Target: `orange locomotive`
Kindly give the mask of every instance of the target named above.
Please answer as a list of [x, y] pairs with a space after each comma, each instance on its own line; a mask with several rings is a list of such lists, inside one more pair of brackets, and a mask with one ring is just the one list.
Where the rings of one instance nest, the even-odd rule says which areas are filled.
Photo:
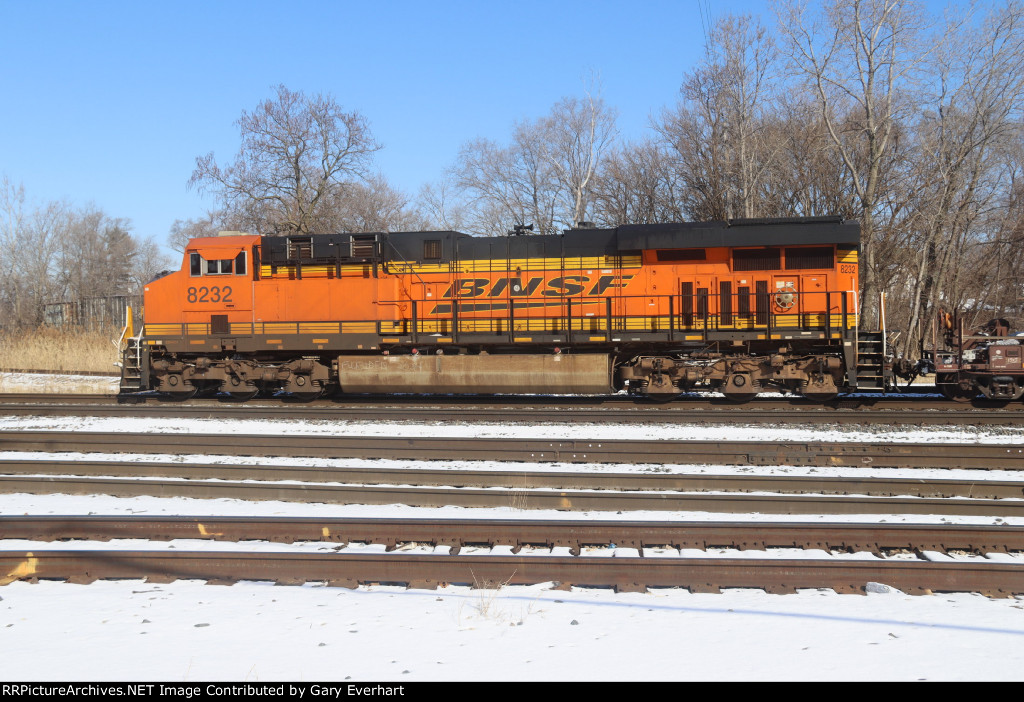
[[236, 233], [190, 241], [181, 269], [152, 281], [145, 287], [144, 328], [126, 349], [121, 391], [157, 390], [183, 400], [199, 392], [225, 392], [240, 400], [277, 389], [307, 400], [339, 387], [341, 392], [605, 393], [620, 389], [669, 398], [692, 387], [714, 387], [736, 400], [748, 399], [767, 386], [825, 399], [844, 389], [885, 386], [881, 351], [874, 336], [857, 335], [859, 224], [834, 217], [577, 228], [558, 236], [473, 237], [453, 231], [263, 237]]

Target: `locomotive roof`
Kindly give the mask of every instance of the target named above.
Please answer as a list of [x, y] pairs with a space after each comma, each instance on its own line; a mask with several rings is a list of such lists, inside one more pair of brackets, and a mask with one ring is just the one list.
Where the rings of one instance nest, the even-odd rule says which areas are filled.
[[738, 247], [833, 244], [858, 246], [860, 241], [860, 225], [856, 220], [844, 220], [840, 217], [812, 217], [814, 218], [748, 219], [714, 222], [625, 225], [614, 228], [573, 229], [556, 236], [530, 235], [519, 236], [475, 237], [458, 232], [395, 232], [388, 235], [387, 257], [418, 258], [425, 240], [443, 240], [444, 259], [466, 259], [504, 257], [522, 258], [539, 257], [613, 255], [628, 251], [716, 247]]
[[627, 225], [618, 227], [618, 243], [621, 250], [719, 247], [738, 247], [829, 244], [846, 244], [859, 245], [860, 237], [859, 221], [837, 217], [812, 217], [775, 219], [738, 219], [724, 222], [682, 223]]
[[[676, 249], [718, 247], [759, 247], [839, 244], [858, 247], [860, 239], [860, 228], [857, 220], [844, 220], [839, 217], [814, 217], [808, 218], [752, 219], [704, 222], [625, 225], [614, 228], [593, 228], [568, 230], [559, 235], [515, 235], [492, 237], [477, 237], [455, 231], [434, 231], [305, 235], [300, 238], [309, 242], [309, 251], [306, 255], [314, 258], [334, 256], [337, 248], [360, 238], [381, 241], [379, 256], [385, 260], [422, 261], [426, 242], [434, 242], [434, 260], [445, 261], [502, 258], [549, 258], [587, 256], [613, 256], [621, 253], [655, 249]], [[268, 255], [287, 258], [287, 240], [296, 237], [264, 237], [262, 242]]]

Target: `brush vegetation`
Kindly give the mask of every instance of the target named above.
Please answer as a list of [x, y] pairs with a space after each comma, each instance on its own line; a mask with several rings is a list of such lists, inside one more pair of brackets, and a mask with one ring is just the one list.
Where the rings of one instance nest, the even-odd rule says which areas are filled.
[[113, 365], [120, 358], [115, 343], [120, 337], [121, 331], [113, 329], [90, 331], [79, 329], [61, 329], [50, 327], [41, 327], [36, 329], [0, 334], [0, 370], [31, 370], [65, 372], [98, 372], [116, 374], [119, 370]]

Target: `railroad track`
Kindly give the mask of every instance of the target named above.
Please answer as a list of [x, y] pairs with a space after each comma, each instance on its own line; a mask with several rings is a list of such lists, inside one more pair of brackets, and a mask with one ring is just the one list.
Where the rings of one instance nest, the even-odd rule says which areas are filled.
[[328, 467], [295, 465], [285, 466], [246, 464], [116, 461], [33, 460], [0, 460], [0, 475], [104, 476], [111, 477], [233, 481], [295, 481], [357, 485], [403, 485], [464, 488], [708, 492], [769, 492], [797, 494], [907, 496], [945, 498], [953, 497], [987, 499], [1024, 498], [1024, 480], [1002, 480], [764, 475], [749, 474], [729, 475], [655, 472], [633, 473], [581, 471], [546, 471], [407, 468]]
[[173, 404], [152, 396], [131, 405], [114, 396], [70, 395], [52, 396], [0, 395], [0, 411], [9, 415], [59, 416], [281, 419], [413, 422], [510, 423], [627, 423], [702, 424], [743, 423], [776, 425], [783, 424], [1018, 425], [1024, 403], [996, 403], [985, 401], [966, 407], [923, 397], [843, 399], [826, 405], [814, 404], [798, 398], [765, 398], [740, 407], [721, 398], [686, 399], [669, 404], [656, 404], [649, 401], [617, 398], [489, 398], [419, 397], [372, 397], [323, 400], [310, 404], [297, 404], [286, 399], [243, 403], [211, 398]]
[[164, 454], [176, 455], [201, 453], [211, 455], [416, 460], [488, 460], [536, 463], [553, 462], [577, 463], [835, 466], [913, 468], [949, 468], [1019, 470], [1024, 468], [1024, 444], [899, 443], [758, 441], [754, 442], [533, 439], [513, 439], [364, 437], [311, 435], [222, 434], [34, 431], [0, 431], [0, 451], [80, 452]]
[[0, 493], [93, 495], [102, 494], [120, 497], [147, 496], [169, 498], [268, 500], [308, 503], [381, 505], [400, 504], [417, 507], [509, 508], [521, 510], [594, 511], [692, 511], [741, 514], [751, 513], [797, 515], [826, 514], [917, 514], [990, 517], [1024, 517], [1024, 501], [908, 497], [881, 498], [860, 496], [738, 495], [686, 494], [674, 492], [643, 492], [492, 489], [401, 487], [381, 487], [182, 480], [176, 481], [59, 477], [0, 477]]
[[281, 543], [313, 542], [378, 544], [390, 551], [406, 545], [448, 546], [453, 556], [463, 548], [509, 546], [514, 554], [523, 548], [568, 548], [571, 555], [579, 556], [585, 548], [635, 548], [766, 550], [772, 548], [816, 549], [844, 553], [863, 552], [878, 556], [897, 551], [950, 553], [960, 551], [978, 554], [1024, 552], [1024, 526], [897, 524], [747, 522], [723, 522], [472, 519], [384, 519], [368, 518], [220, 517], [0, 516], [0, 538], [44, 541], [136, 539], [159, 541], [198, 539], [235, 542], [257, 540]]
[[[459, 582], [478, 586], [546, 582], [640, 590], [650, 587], [684, 587], [699, 593], [727, 587], [755, 587], [777, 592], [826, 587], [842, 592], [863, 592], [867, 582], [882, 582], [910, 593], [972, 591], [1004, 596], [1024, 593], [1024, 567], [1016, 557], [1005, 563], [991, 557], [992, 552], [1020, 550], [1020, 527], [998, 527], [982, 532], [884, 533], [862, 531], [879, 525], [820, 524], [795, 535], [793, 525], [731, 524], [732, 535], [689, 524], [655, 525], [674, 534], [588, 521], [569, 523], [561, 532], [540, 522], [521, 523], [496, 536], [490, 521], [437, 522], [426, 526], [341, 523], [312, 520], [299, 529], [320, 528], [319, 540], [384, 544], [385, 549], [444, 544], [463, 549], [479, 543], [496, 550], [534, 545], [568, 548], [581, 556], [406, 553], [187, 552], [102, 550], [0, 552], [0, 581], [54, 578], [86, 583], [97, 578], [202, 579], [215, 583], [252, 579], [286, 583], [315, 581], [351, 587], [363, 583], [401, 583], [424, 588]], [[364, 469], [135, 463], [128, 469], [114, 461], [5, 461], [0, 471], [37, 474], [0, 478], [0, 490], [124, 494], [216, 496], [310, 501], [484, 506], [565, 509], [657, 509], [790, 514], [967, 514], [989, 517], [1024, 516], [1021, 484], [1014, 481], [953, 481], [825, 479], [792, 476], [719, 476], [663, 474], [596, 474], [611, 481], [637, 480], [624, 492], [567, 489], [565, 484], [594, 477], [563, 472], [403, 470], [364, 473]], [[486, 458], [534, 462], [705, 463], [987, 468], [1021, 469], [1024, 451], [1022, 446], [817, 443], [796, 446], [783, 442], [691, 442], [410, 439], [359, 437], [0, 432], [0, 450], [190, 453], [464, 459]], [[695, 557], [658, 551], [659, 545], [671, 548], [816, 548], [863, 550], [878, 554], [894, 548], [918, 554], [917, 558], [824, 559]], [[885, 491], [971, 495], [954, 499], [829, 496], [680, 494], [677, 490]], [[205, 518], [177, 529], [166, 524], [148, 527], [187, 539], [202, 524], [207, 536], [250, 538], [226, 521]], [[482, 488], [366, 487], [365, 482], [386, 479], [451, 481], [453, 476]], [[63, 536], [48, 526], [50, 536], [14, 536], [4, 530], [4, 538], [97, 538], [98, 525], [64, 519]], [[96, 475], [138, 469], [178, 480], [70, 478], [60, 474], [77, 466]], [[273, 484], [287, 474], [291, 480], [353, 480], [362, 485]], [[234, 470], [259, 470], [262, 483], [223, 480]], [[295, 540], [294, 525], [258, 537], [273, 541]], [[596, 557], [582, 552], [591, 544], [611, 550]], [[134, 529], [140, 523], [121, 519], [122, 528]], [[960, 556], [958, 550], [984, 554], [984, 558]], [[509, 489], [486, 487], [510, 481]], [[641, 549], [635, 557], [622, 548]]]
[[[412, 520], [296, 518], [0, 517], [0, 537], [7, 539], [64, 540], [148, 539], [165, 541], [195, 539], [234, 541], [257, 539], [288, 543], [303, 541], [339, 543], [330, 553], [273, 553], [93, 550], [0, 551], [0, 583], [48, 578], [87, 582], [101, 578], [143, 578], [160, 583], [184, 577], [222, 583], [253, 579], [289, 584], [316, 581], [345, 586], [383, 582], [430, 588], [450, 583], [489, 587], [550, 581], [563, 588], [575, 585], [613, 586], [620, 590], [642, 590], [648, 587], [685, 587], [694, 592], [712, 592], [724, 587], [757, 587], [772, 592], [791, 592], [799, 588], [831, 588], [841, 592], [863, 592], [868, 582], [883, 582], [913, 594], [966, 590], [1001, 596], [1024, 593], [1024, 566], [1008, 555], [1005, 562], [945, 555], [961, 551], [985, 555], [1024, 550], [1024, 527], [776, 523], [523, 521], [519, 520]], [[866, 552], [878, 558], [854, 561], [837, 557], [814, 560], [767, 558], [694, 558], [684, 550], [802, 548], [844, 553]], [[353, 543], [376, 544], [390, 551], [406, 547], [420, 548], [421, 554], [336, 553]], [[572, 557], [537, 554], [513, 559], [522, 548], [567, 549]], [[888, 552], [915, 552], [917, 559], [886, 560]], [[482, 548], [492, 553], [460, 557], [461, 550]], [[596, 558], [588, 552], [593, 548], [616, 549]], [[421, 552], [447, 545], [447, 556]], [[501, 545], [511, 549], [507, 557], [492, 554]], [[623, 548], [636, 549], [636, 556], [622, 556]]]
[[392, 554], [376, 555], [329, 553], [174, 551], [56, 551], [0, 551], [0, 584], [21, 580], [55, 579], [86, 583], [101, 579], [145, 578], [148, 582], [167, 582], [179, 579], [199, 579], [215, 583], [230, 583], [242, 580], [262, 580], [285, 584], [323, 582], [334, 586], [355, 587], [361, 584], [396, 583], [418, 588], [434, 588], [456, 583], [488, 588], [552, 582], [556, 587], [587, 586], [613, 586], [619, 591], [643, 591], [651, 587], [679, 587], [695, 592], [717, 592], [722, 588], [761, 588], [770, 593], [787, 593], [806, 588], [831, 588], [838, 592], [863, 593], [870, 582], [885, 583], [911, 594], [972, 591], [992, 596], [1011, 596], [1024, 593], [1024, 569], [1017, 564], [997, 563], [976, 559], [948, 562], [889, 560], [808, 560], [792, 559], [592, 557]]

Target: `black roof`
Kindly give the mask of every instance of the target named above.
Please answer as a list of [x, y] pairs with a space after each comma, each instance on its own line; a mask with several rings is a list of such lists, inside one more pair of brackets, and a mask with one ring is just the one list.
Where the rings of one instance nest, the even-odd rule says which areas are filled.
[[[516, 235], [493, 237], [476, 237], [456, 231], [430, 231], [363, 234], [329, 234], [305, 236], [309, 241], [312, 257], [329, 259], [356, 237], [363, 239], [373, 237], [380, 242], [379, 254], [383, 260], [422, 262], [426, 252], [425, 241], [440, 242], [440, 257], [429, 259], [434, 261], [571, 257], [586, 256], [611, 256], [653, 249], [677, 249], [719, 247], [759, 247], [821, 245], [860, 246], [860, 222], [836, 217], [814, 217], [810, 218], [742, 219], [708, 222], [623, 225], [616, 228], [573, 229], [558, 235]], [[264, 237], [263, 242], [268, 259], [285, 258], [286, 237]], [[438, 254], [436, 245], [431, 249]]]
[[739, 247], [830, 244], [860, 245], [860, 226], [857, 220], [844, 220], [839, 217], [817, 217], [813, 218], [747, 219], [719, 222], [625, 225], [617, 227], [619, 249], [664, 249], [722, 247]]

